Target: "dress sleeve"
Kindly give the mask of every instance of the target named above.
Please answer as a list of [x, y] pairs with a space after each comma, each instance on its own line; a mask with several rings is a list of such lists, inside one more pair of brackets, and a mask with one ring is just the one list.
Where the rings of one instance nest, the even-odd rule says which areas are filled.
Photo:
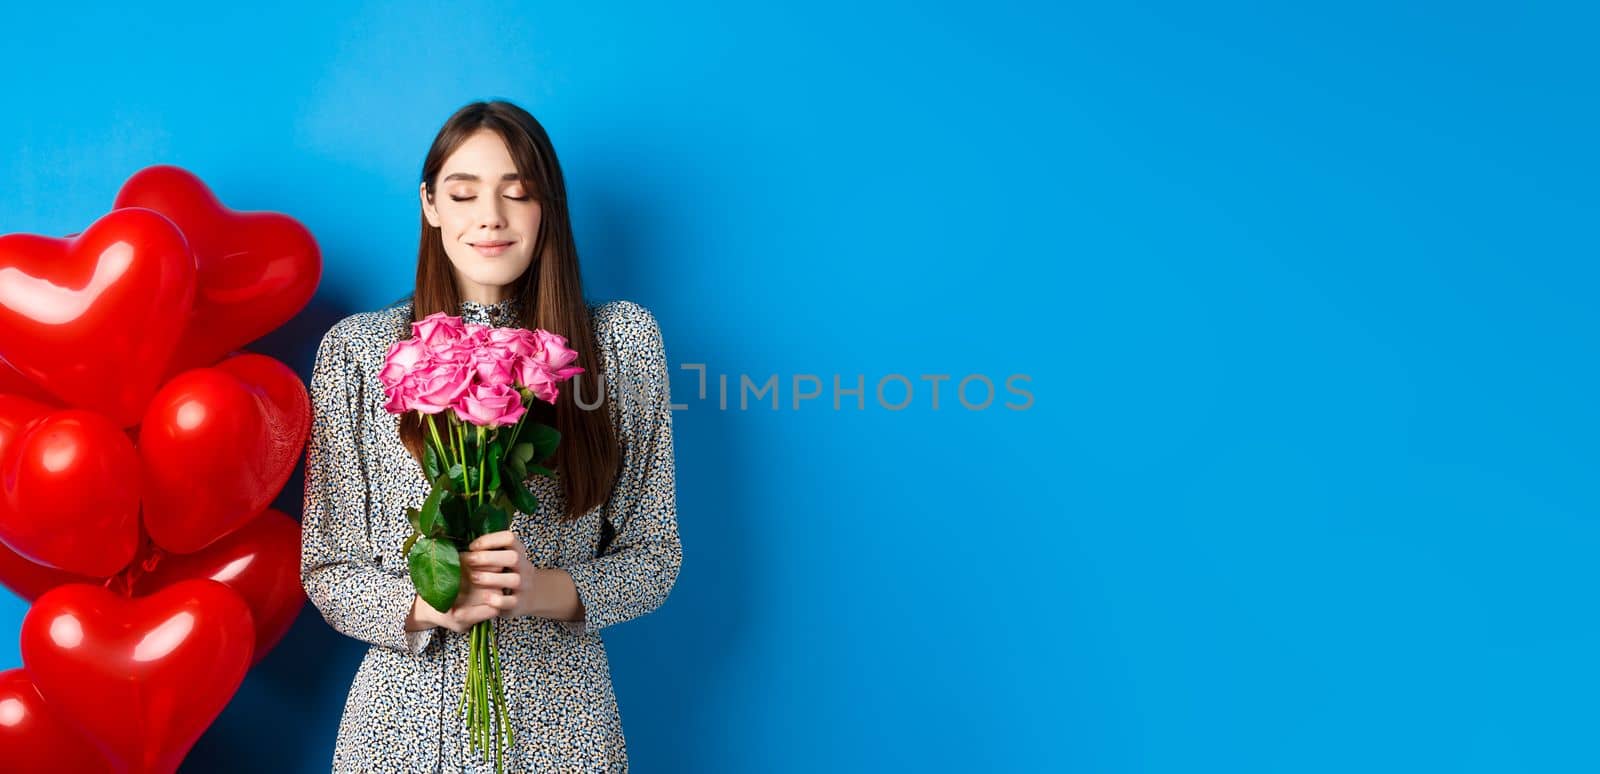
[[416, 595], [409, 577], [395, 577], [378, 566], [369, 524], [370, 504], [359, 423], [362, 409], [362, 375], [337, 324], [320, 342], [309, 389], [313, 405], [313, 420], [305, 459], [304, 498], [302, 520], [301, 580], [308, 597], [335, 631], [369, 644], [412, 654], [420, 653], [432, 640], [434, 627], [410, 633], [404, 628]]
[[620, 431], [623, 448], [623, 468], [603, 513], [610, 518], [617, 533], [603, 556], [565, 568], [572, 578], [585, 612], [582, 621], [565, 622], [570, 631], [583, 632], [630, 620], [652, 612], [664, 602], [678, 577], [682, 554], [676, 515], [674, 450], [667, 363], [659, 327], [651, 312], [636, 304], [624, 302], [615, 334], [616, 363], [625, 380], [610, 392], [611, 399], [619, 401]]

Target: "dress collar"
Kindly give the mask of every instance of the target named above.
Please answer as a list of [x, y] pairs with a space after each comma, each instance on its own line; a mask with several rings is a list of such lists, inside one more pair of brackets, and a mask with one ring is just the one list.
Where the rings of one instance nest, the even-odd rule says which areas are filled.
[[517, 324], [520, 320], [521, 306], [517, 297], [513, 296], [496, 303], [483, 303], [471, 301], [460, 301], [459, 315], [465, 321], [497, 327], [503, 327]]

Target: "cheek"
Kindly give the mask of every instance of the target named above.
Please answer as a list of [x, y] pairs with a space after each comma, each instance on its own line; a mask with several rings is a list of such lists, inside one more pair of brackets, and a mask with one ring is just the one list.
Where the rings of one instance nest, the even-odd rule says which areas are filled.
[[441, 226], [446, 234], [462, 234], [473, 226], [473, 218], [459, 207], [446, 208], [439, 211]]
[[523, 212], [517, 215], [519, 231], [527, 235], [530, 239], [535, 236], [542, 218], [542, 209], [537, 203], [533, 206], [528, 208]]

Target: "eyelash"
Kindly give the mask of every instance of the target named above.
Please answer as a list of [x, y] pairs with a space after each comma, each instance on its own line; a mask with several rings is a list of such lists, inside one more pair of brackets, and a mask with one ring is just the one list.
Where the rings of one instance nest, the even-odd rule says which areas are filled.
[[[450, 196], [451, 200], [457, 202], [469, 201], [477, 197], [460, 197]], [[532, 198], [527, 196], [521, 197], [514, 197], [508, 196], [504, 198], [516, 201], [528, 201]]]

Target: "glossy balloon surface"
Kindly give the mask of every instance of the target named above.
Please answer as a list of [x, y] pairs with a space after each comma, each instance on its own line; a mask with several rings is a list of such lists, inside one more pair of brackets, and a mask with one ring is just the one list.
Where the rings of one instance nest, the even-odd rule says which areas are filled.
[[22, 668], [0, 672], [0, 760], [4, 771], [14, 774], [58, 774], [66, 771], [75, 774], [96, 774], [115, 771], [91, 742], [72, 729], [50, 710]]
[[21, 629], [21, 654], [28, 675], [55, 714], [89, 739], [118, 767], [137, 772], [172, 772], [234, 694], [251, 664], [254, 632], [249, 608], [236, 592], [213, 580], [186, 580], [142, 598], [125, 598], [94, 585], [75, 584], [59, 587], [43, 595], [26, 614]]
[[269, 509], [244, 526], [197, 553], [162, 557], [155, 569], [140, 576], [136, 584], [136, 593], [147, 593], [189, 579], [208, 578], [225, 584], [241, 596], [251, 609], [256, 631], [254, 662], [259, 662], [286, 634], [304, 605], [306, 598], [299, 579], [301, 535], [299, 523], [277, 509]]
[[192, 314], [167, 373], [171, 374], [214, 363], [233, 350], [246, 345], [292, 319], [312, 297], [323, 271], [320, 251], [310, 232], [299, 222], [282, 213], [235, 211], [224, 206], [200, 178], [178, 166], [158, 165], [139, 170], [124, 183], [114, 202], [114, 208], [143, 207], [162, 213], [183, 231], [193, 252], [198, 274]]
[[125, 433], [102, 416], [91, 411], [69, 409], [36, 414], [36, 407], [13, 397], [0, 400], [0, 541], [24, 558], [60, 570], [93, 577], [107, 577], [128, 565], [138, 547], [140, 495], [138, 454]]
[[139, 453], [142, 460], [145, 527], [156, 544], [173, 553], [195, 553], [236, 529], [265, 510], [281, 490], [299, 460], [309, 430], [311, 414], [309, 396], [298, 375], [282, 363], [263, 355], [248, 354], [230, 358], [213, 367], [194, 369], [171, 379], [152, 400], [140, 429]]
[[121, 428], [137, 423], [150, 396], [155, 393], [189, 318], [195, 289], [195, 264], [184, 235], [167, 217], [145, 208], [131, 208], [107, 213], [77, 236], [65, 239], [26, 234], [0, 235], [0, 355], [25, 377], [69, 405], [102, 412]]

